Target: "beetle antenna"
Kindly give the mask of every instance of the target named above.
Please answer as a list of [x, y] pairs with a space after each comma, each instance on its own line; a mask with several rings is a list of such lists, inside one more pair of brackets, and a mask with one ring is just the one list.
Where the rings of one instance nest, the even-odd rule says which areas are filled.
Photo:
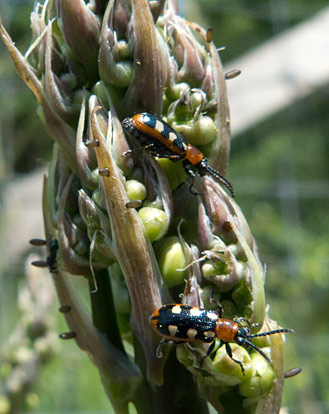
[[294, 330], [290, 329], [276, 329], [278, 330], [274, 330], [267, 332], [266, 332], [255, 334], [250, 336], [250, 338], [261, 337], [270, 335], [280, 333], [294, 333]]
[[224, 185], [229, 191], [231, 194], [232, 198], [234, 198], [234, 192], [233, 187], [229, 181], [217, 171], [208, 165], [206, 169], [206, 171], [218, 181]]
[[286, 329], [282, 328], [284, 329], [279, 329], [261, 333], [248, 336], [248, 339], [245, 339], [244, 343], [251, 347], [264, 357], [271, 365], [272, 363], [272, 362], [268, 356], [262, 350], [252, 343], [249, 339], [257, 337], [262, 337], [271, 335], [279, 333], [294, 333], [294, 330], [290, 329]]
[[271, 365], [272, 363], [272, 362], [270, 358], [258, 347], [251, 342], [252, 341], [247, 340], [246, 339], [244, 343], [251, 347], [264, 357]]

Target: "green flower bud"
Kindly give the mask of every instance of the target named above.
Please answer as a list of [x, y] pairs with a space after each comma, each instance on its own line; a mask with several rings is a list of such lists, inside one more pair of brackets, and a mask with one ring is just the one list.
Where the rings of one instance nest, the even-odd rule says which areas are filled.
[[122, 40], [118, 40], [116, 45], [117, 49], [118, 57], [121, 59], [125, 59], [130, 58], [131, 52], [129, 45], [126, 41]]
[[92, 194], [92, 201], [94, 201], [96, 205], [104, 210], [105, 210], [106, 207], [104, 197], [103, 191], [102, 191], [98, 188], [94, 190]]
[[259, 398], [271, 390], [274, 379], [274, 372], [272, 366], [258, 353], [255, 352], [251, 354], [252, 367], [254, 371], [254, 375], [239, 385], [239, 390], [241, 394], [245, 397], [250, 398]]
[[166, 95], [169, 100], [173, 101], [179, 99], [181, 95], [181, 93], [185, 93], [189, 91], [190, 87], [189, 86], [186, 82], [182, 82], [172, 85], [172, 86], [167, 88], [166, 91]]
[[222, 256], [226, 263], [219, 261], [208, 261], [202, 265], [202, 269], [204, 277], [216, 285], [218, 289], [222, 292], [226, 292], [231, 290], [234, 285], [238, 282], [238, 279], [243, 277], [243, 266], [237, 262], [231, 254], [229, 256], [228, 254]]
[[144, 207], [150, 207], [155, 208], [161, 210], [162, 208], [162, 204], [160, 199], [156, 199], [153, 201], [145, 200], [143, 204]]
[[[106, 95], [106, 88], [104, 87], [104, 83], [101, 81], [99, 81], [95, 83], [92, 89], [92, 95], [98, 96], [97, 97], [98, 99], [103, 102], [107, 102], [108, 98]], [[112, 94], [111, 97], [112, 99]]]
[[177, 163], [175, 164], [171, 161], [167, 159], [161, 158], [159, 158], [158, 161], [164, 171], [166, 175], [171, 189], [174, 190], [184, 181], [186, 180], [186, 174], [182, 165], [182, 163]]
[[183, 248], [180, 242], [178, 237], [174, 236], [175, 237], [169, 237], [163, 240], [156, 245], [156, 253], [158, 261], [159, 267], [161, 271], [165, 284], [169, 287], [173, 287], [178, 285], [182, 283], [187, 277], [187, 270], [181, 271], [187, 264]]
[[202, 271], [204, 278], [210, 281], [212, 281], [214, 277], [218, 274], [218, 266], [214, 262], [208, 261], [202, 265]]
[[212, 142], [216, 138], [217, 134], [217, 129], [214, 121], [210, 117], [206, 116], [201, 116], [195, 121], [189, 121], [184, 123], [180, 123], [174, 122], [172, 125], [175, 130], [183, 135], [185, 140], [186, 140], [193, 145], [198, 146], [206, 145]]
[[233, 361], [229, 356], [226, 351], [225, 346], [220, 347], [216, 353], [215, 357], [213, 361], [215, 368], [223, 374], [233, 377], [235, 377], [235, 384], [238, 384], [251, 378], [253, 373], [253, 369], [250, 356], [244, 348], [237, 345], [233, 343], [230, 346], [232, 350], [233, 357], [238, 360], [242, 362], [245, 372], [244, 376], [240, 366], [240, 365]]
[[129, 85], [131, 81], [132, 77], [133, 66], [131, 61], [125, 60], [116, 63], [109, 49], [105, 48], [101, 48], [101, 54], [100, 67], [99, 65], [101, 79], [118, 87], [125, 87]]
[[165, 212], [157, 208], [151, 207], [142, 207], [138, 212], [140, 218], [144, 226], [145, 232], [151, 241], [157, 240], [161, 238], [166, 234], [168, 227], [168, 218]]
[[146, 196], [146, 189], [144, 184], [136, 180], [128, 180], [126, 183], [126, 189], [128, 197], [130, 201], [135, 200], [144, 200]]
[[[198, 109], [200, 111], [206, 101], [206, 97], [204, 92], [200, 89], [194, 89], [192, 94], [191, 95], [191, 100], [193, 111], [193, 112], [197, 110]], [[199, 114], [199, 112], [196, 113]]]

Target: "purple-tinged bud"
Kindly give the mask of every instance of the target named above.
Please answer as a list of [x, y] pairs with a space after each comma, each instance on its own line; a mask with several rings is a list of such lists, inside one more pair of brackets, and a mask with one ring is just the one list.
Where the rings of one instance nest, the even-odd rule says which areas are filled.
[[232, 243], [237, 241], [236, 237], [234, 234], [233, 229], [231, 224], [233, 219], [232, 212], [230, 206], [222, 196], [222, 192], [218, 190], [219, 188], [217, 183], [210, 179], [206, 178], [204, 181], [204, 203], [207, 214], [212, 224], [212, 230], [214, 235], [219, 236], [227, 243]]
[[169, 27], [168, 32], [171, 37], [174, 44], [173, 49], [173, 53], [178, 65], [178, 72], [180, 81], [187, 82], [192, 87], [199, 87], [201, 84], [205, 74], [204, 66], [203, 62], [206, 55], [206, 51], [202, 49], [200, 45], [196, 40], [190, 28], [185, 20], [178, 16], [173, 16], [169, 23]]
[[85, 95], [81, 104], [81, 108], [77, 131], [76, 142], [76, 152], [79, 174], [81, 181], [86, 188], [93, 189], [97, 186], [98, 182], [98, 175], [92, 173], [90, 166], [96, 167], [95, 155], [93, 151], [83, 142], [84, 128], [85, 124], [86, 102], [86, 95]]
[[53, 108], [64, 121], [69, 122], [73, 122], [76, 117], [76, 110], [71, 103], [73, 98], [73, 92], [68, 89], [64, 90], [64, 85], [56, 75], [53, 70], [52, 65], [53, 48], [52, 41], [52, 25], [48, 25], [47, 30], [46, 38], [45, 59], [45, 91], [51, 103]]
[[[101, 107], [102, 109], [103, 116], [97, 118], [98, 126], [100, 129], [101, 134], [106, 142], [106, 146], [111, 149], [111, 153], [117, 165], [125, 175], [129, 175], [131, 172], [134, 164], [132, 158], [124, 155], [130, 148], [128, 144], [120, 122], [110, 96], [102, 81], [98, 85], [98, 90], [107, 102], [110, 109], [106, 115], [104, 107]], [[95, 95], [91, 95], [89, 102], [88, 137], [92, 137], [91, 124], [91, 115], [96, 107], [100, 106], [99, 100]], [[94, 153], [95, 149], [93, 148], [93, 155]], [[94, 141], [89, 139], [90, 142]]]
[[104, 13], [103, 24], [106, 23], [113, 33], [116, 32], [118, 39], [124, 39], [129, 29], [129, 23], [131, 16], [131, 9], [130, 4], [126, 1], [117, 1], [115, 2], [108, 2], [107, 7]]
[[98, 79], [98, 66], [97, 62], [99, 45], [100, 27], [99, 21], [95, 14], [89, 9], [83, 0], [59, 0], [60, 15], [62, 19], [63, 30], [65, 38], [78, 60], [81, 62], [86, 72], [88, 81], [94, 84]]
[[[71, 243], [74, 243], [74, 236], [76, 236], [73, 226], [71, 223], [69, 218], [65, 211], [67, 197], [72, 184], [73, 173], [66, 183], [61, 196], [58, 213], [58, 233], [62, 257], [67, 271], [72, 274], [78, 275], [82, 275], [90, 279], [91, 275], [90, 264], [89, 260], [79, 255], [73, 248]], [[96, 270], [107, 266], [94, 262], [93, 261], [93, 266]], [[82, 237], [82, 233], [80, 232], [78, 237]], [[70, 234], [69, 238], [67, 234]]]
[[235, 257], [229, 249], [226, 249], [223, 254], [219, 254], [220, 261], [215, 261], [209, 260], [202, 265], [202, 271], [205, 278], [210, 281], [216, 285], [220, 292], [225, 292], [230, 291], [235, 284], [240, 280], [243, 279], [244, 273], [244, 267], [241, 263], [237, 261]]
[[83, 220], [87, 226], [88, 235], [90, 239], [91, 239], [94, 232], [100, 229], [100, 222], [98, 214], [98, 210], [95, 204], [82, 188], [79, 192], [79, 212]]
[[[133, 70], [131, 61], [127, 60], [115, 61], [112, 48], [109, 46], [109, 42], [102, 41], [101, 43], [99, 63], [100, 78], [105, 82], [112, 85], [116, 88], [123, 88], [127, 87], [130, 83], [132, 78], [132, 74]], [[118, 47], [116, 42], [114, 46]], [[116, 36], [114, 41], [117, 42]]]
[[225, 176], [226, 169], [228, 162], [230, 151], [231, 134], [230, 127], [230, 117], [226, 87], [223, 70], [220, 58], [215, 46], [212, 42], [208, 45], [210, 56], [209, 62], [211, 66], [211, 71], [214, 83], [214, 91], [213, 96], [217, 107], [216, 120], [216, 125], [218, 132], [218, 137], [214, 142], [209, 157], [209, 162], [211, 166]]
[[[212, 232], [212, 225], [210, 219], [207, 214], [204, 204], [203, 204], [200, 199], [199, 203], [198, 214], [198, 240], [201, 251], [208, 249], [212, 249], [215, 243], [215, 237]], [[226, 246], [223, 242], [224, 249]]]
[[213, 82], [212, 69], [210, 63], [209, 65], [209, 59], [207, 56], [206, 61], [208, 64], [205, 65], [205, 75], [202, 82], [201, 89], [206, 95], [207, 96], [207, 100], [210, 101], [212, 99], [214, 91], [213, 86]]
[[27, 57], [31, 54], [30, 59], [35, 69], [40, 73], [44, 72], [45, 41], [42, 37], [45, 33], [46, 25], [44, 15], [40, 14], [38, 10], [38, 6], [39, 5], [35, 4], [34, 10], [31, 14], [31, 20], [32, 38], [33, 42], [29, 50], [25, 56]]
[[123, 100], [119, 105], [120, 111], [123, 115], [129, 115], [139, 108], [159, 115], [162, 113], [163, 101], [163, 89], [166, 83], [168, 55], [167, 47], [154, 25], [153, 17], [147, 0], [132, 0], [132, 14], [131, 23], [133, 28], [132, 33], [133, 55], [133, 77]]
[[73, 222], [70, 215], [65, 211], [63, 225], [64, 225], [64, 229], [70, 245], [78, 254], [83, 255], [89, 250], [89, 240], [86, 234], [77, 227]]
[[122, 88], [126, 87], [131, 83], [133, 67], [132, 58], [132, 52], [129, 48], [127, 42], [118, 39], [119, 34], [114, 27], [125, 25], [127, 30], [128, 19], [127, 15], [122, 7], [122, 3], [109, 2], [107, 9], [105, 13], [101, 30], [101, 34], [99, 58], [99, 66], [100, 78], [105, 82], [113, 85], [117, 88]]

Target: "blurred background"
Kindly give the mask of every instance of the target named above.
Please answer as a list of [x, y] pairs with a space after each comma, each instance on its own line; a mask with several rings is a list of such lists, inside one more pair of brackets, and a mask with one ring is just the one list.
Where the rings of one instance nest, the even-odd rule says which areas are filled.
[[[227, 176], [234, 186], [238, 203], [245, 214], [258, 245], [261, 259], [267, 266], [266, 293], [271, 315], [283, 327], [293, 328], [296, 333], [288, 338], [286, 346], [286, 368], [303, 367], [303, 373], [286, 381], [283, 404], [291, 414], [329, 414], [329, 326], [327, 317], [329, 313], [329, 144], [328, 136], [329, 122], [329, 13], [328, 2], [323, 0], [255, 0], [251, 2], [240, 0], [180, 0], [181, 15], [205, 27], [212, 26], [214, 42], [218, 46], [225, 70], [240, 69], [243, 73], [237, 78], [227, 81], [233, 134], [231, 158]], [[25, 284], [47, 284], [48, 274], [41, 269], [32, 270], [25, 264], [33, 260], [30, 255], [38, 253], [44, 259], [46, 254], [43, 248], [32, 248], [28, 243], [29, 238], [43, 237], [41, 210], [41, 195], [42, 177], [53, 147], [38, 117], [35, 99], [16, 74], [5, 47], [0, 43], [0, 283], [0, 414], [5, 412], [6, 402], [2, 394], [13, 365], [12, 361], [33, 363], [35, 376], [27, 378], [31, 370], [18, 374], [12, 385], [24, 389], [28, 409], [23, 412], [54, 413], [109, 413], [109, 405], [99, 381], [97, 372], [73, 341], [60, 342], [56, 334], [67, 330], [61, 314], [55, 312], [57, 301], [49, 293], [46, 300], [29, 296]], [[28, 48], [30, 40], [30, 15], [34, 2], [30, 0], [1, 0], [0, 12], [4, 25], [22, 52]], [[31, 302], [43, 307], [43, 331], [41, 335], [29, 332]], [[37, 357], [19, 340], [26, 331], [40, 342]], [[83, 366], [83, 375], [78, 374]]]

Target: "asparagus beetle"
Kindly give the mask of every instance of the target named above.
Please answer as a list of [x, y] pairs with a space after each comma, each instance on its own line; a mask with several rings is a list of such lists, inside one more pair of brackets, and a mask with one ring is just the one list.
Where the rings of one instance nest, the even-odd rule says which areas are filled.
[[221, 346], [225, 345], [226, 352], [233, 361], [240, 365], [241, 370], [244, 375], [244, 368], [242, 362], [233, 357], [230, 343], [233, 342], [245, 348], [251, 347], [258, 352], [270, 363], [272, 363], [268, 356], [259, 348], [251, 342], [252, 338], [266, 336], [281, 333], [293, 333], [294, 331], [290, 329], [278, 329], [266, 332], [252, 334], [250, 328], [259, 325], [242, 326], [242, 319], [233, 320], [222, 318], [222, 309], [219, 305], [219, 310], [217, 311], [180, 304], [166, 304], [154, 311], [151, 317], [153, 330], [163, 337], [161, 343], [172, 341], [177, 343], [188, 342], [198, 342], [210, 344], [205, 356], [201, 359], [200, 368], [202, 366], [204, 359], [210, 355], [214, 349], [216, 343], [215, 338], [219, 339], [220, 343], [217, 349]]
[[159, 117], [145, 112], [136, 114], [123, 120], [122, 125], [126, 131], [137, 139], [145, 150], [149, 151], [151, 155], [160, 158], [167, 158], [174, 162], [181, 161], [186, 172], [192, 178], [192, 182], [189, 188], [193, 194], [198, 194], [192, 190], [195, 175], [194, 168], [201, 177], [207, 174], [211, 175], [214, 179], [224, 185], [230, 192], [234, 198], [234, 192], [231, 183], [217, 171], [208, 165], [208, 161], [204, 156], [202, 152], [192, 145], [185, 142], [177, 132], [168, 124]]

